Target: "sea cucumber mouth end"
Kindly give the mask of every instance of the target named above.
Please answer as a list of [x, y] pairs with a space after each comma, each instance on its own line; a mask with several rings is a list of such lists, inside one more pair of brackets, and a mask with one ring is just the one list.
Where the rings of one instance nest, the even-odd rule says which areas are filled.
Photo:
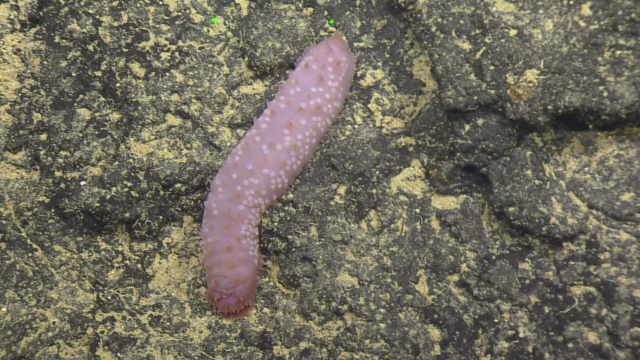
[[242, 317], [246, 315], [251, 312], [252, 308], [253, 309], [255, 305], [253, 302], [249, 304], [247, 304], [242, 308], [238, 310], [233, 310], [225, 313], [221, 313], [224, 318], [229, 319], [237, 319]]
[[255, 305], [254, 299], [256, 290], [250, 289], [246, 292], [235, 290], [225, 290], [209, 288], [207, 295], [209, 301], [222, 316], [228, 319], [235, 319], [240, 318], [249, 313]]
[[[223, 298], [217, 299], [213, 304], [216, 309], [224, 318], [231, 319], [238, 319], [251, 312], [251, 311], [256, 304], [252, 301], [248, 301], [246, 302], [234, 297], [230, 298]], [[232, 300], [229, 302], [224, 300]]]

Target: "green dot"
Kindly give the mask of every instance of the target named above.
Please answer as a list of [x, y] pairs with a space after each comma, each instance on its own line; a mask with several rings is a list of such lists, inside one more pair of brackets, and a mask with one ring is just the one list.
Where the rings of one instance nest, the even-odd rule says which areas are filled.
[[334, 25], [335, 24], [335, 20], [334, 19], [330, 19], [329, 22], [330, 25]]
[[213, 24], [216, 24], [218, 21], [218, 19], [219, 18], [215, 17], [211, 19], [211, 23]]

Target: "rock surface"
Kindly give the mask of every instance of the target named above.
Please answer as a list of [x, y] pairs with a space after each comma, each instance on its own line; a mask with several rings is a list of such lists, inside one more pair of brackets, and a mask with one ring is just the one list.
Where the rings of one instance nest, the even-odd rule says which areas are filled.
[[[348, 1], [266, 1], [74, 2], [18, 0], [0, 3], [0, 275], [0, 358], [237, 358], [542, 359], [632, 359], [640, 357], [640, 292], [639, 143], [640, 4], [634, 0], [569, 2], [450, 0], [352, 2]], [[276, 91], [299, 53], [336, 29], [345, 33], [358, 60], [352, 95], [318, 151], [283, 199], [263, 216], [260, 237], [267, 270], [261, 273], [255, 312], [240, 321], [224, 320], [208, 305], [198, 232], [209, 181]]]

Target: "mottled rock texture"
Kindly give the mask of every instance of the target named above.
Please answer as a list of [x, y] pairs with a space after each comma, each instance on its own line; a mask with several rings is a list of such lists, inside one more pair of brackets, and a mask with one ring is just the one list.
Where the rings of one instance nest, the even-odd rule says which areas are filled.
[[[635, 359], [640, 357], [639, 143], [640, 4], [636, 0], [540, 1], [423, 0], [419, 1], [188, 1], [134, 2], [0, 1], [0, 358], [167, 358], [322, 359], [326, 358], [439, 359]], [[210, 180], [277, 90], [301, 51], [338, 30], [346, 35], [358, 60], [351, 98], [316, 153], [281, 201], [265, 213], [259, 230], [267, 271], [261, 272], [255, 312], [239, 321], [226, 321], [208, 305], [199, 236], [201, 216]]]

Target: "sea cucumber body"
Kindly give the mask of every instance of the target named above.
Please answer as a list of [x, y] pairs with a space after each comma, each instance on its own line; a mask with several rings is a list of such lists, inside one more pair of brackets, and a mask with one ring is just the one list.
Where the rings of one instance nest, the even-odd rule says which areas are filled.
[[258, 249], [258, 227], [262, 214], [281, 197], [314, 153], [322, 139], [342, 109], [355, 71], [355, 59], [342, 35], [338, 33], [305, 51], [287, 80], [279, 89], [274, 100], [268, 103], [266, 109], [225, 161], [211, 184], [211, 190], [206, 200], [201, 234], [203, 238], [204, 266], [206, 271], [209, 300], [222, 315], [229, 318], [242, 317], [253, 309], [258, 280], [258, 272], [264, 264], [263, 258]]

